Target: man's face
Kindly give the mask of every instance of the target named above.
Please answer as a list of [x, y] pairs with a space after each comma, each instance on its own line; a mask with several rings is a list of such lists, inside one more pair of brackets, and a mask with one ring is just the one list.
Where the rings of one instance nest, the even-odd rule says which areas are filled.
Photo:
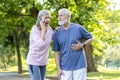
[[45, 26], [48, 26], [50, 22], [50, 14], [45, 14], [47, 15], [42, 16], [42, 22], [45, 23]]
[[63, 25], [68, 22], [68, 18], [67, 20], [68, 16], [66, 16], [63, 12], [59, 12], [58, 15], [58, 23], [59, 25]]

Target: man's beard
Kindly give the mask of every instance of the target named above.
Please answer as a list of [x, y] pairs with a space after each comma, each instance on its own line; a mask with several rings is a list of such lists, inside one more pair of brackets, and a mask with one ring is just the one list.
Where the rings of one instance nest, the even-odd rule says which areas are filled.
[[67, 19], [65, 19], [61, 21], [58, 21], [59, 26], [60, 25], [65, 25], [63, 24], [67, 23]]

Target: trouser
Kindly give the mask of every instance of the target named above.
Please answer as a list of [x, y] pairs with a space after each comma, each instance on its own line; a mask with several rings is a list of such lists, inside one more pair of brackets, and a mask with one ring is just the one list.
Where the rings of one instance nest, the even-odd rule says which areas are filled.
[[31, 80], [44, 80], [46, 70], [46, 66], [40, 66], [32, 65], [28, 65], [28, 67], [30, 74]]
[[83, 69], [79, 69], [71, 71], [67, 71], [63, 70], [63, 73], [65, 74], [61, 75], [61, 80], [86, 80], [87, 75], [86, 68], [81, 68]]

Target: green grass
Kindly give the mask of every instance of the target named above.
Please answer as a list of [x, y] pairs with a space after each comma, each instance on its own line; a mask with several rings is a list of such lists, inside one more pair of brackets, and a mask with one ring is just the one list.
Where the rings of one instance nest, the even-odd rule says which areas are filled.
[[[120, 80], [120, 68], [119, 70], [115, 69], [110, 69], [100, 66], [98, 66], [98, 72], [88, 72], [87, 74], [87, 78], [90, 79], [104, 80]], [[56, 71], [57, 73], [56, 69], [56, 65], [55, 67], [54, 61], [52, 58], [50, 61], [50, 64], [47, 65], [47, 71], [46, 75], [49, 76], [56, 76]]]
[[92, 79], [105, 80], [120, 80], [120, 70], [119, 72], [115, 71], [116, 72], [110, 71], [106, 72], [89, 72], [88, 74], [88, 78], [91, 79], [92, 77]]
[[[120, 69], [116, 70], [118, 69], [110, 69], [100, 66], [98, 66], [97, 70], [98, 68], [98, 72], [88, 72], [87, 75], [88, 80], [89, 79], [104, 80], [120, 80]], [[48, 66], [47, 64], [47, 69], [46, 76], [56, 76], [57, 70], [56, 72], [56, 67], [54, 59], [50, 59], [49, 62]], [[6, 71], [2, 71], [4, 70], [0, 69], [0, 72], [16, 72], [17, 70], [17, 66], [12, 66]], [[22, 74], [21, 74], [17, 76], [25, 77], [29, 76], [29, 72], [25, 72]], [[27, 67], [27, 65], [23, 65], [23, 70], [26, 70], [24, 71], [28, 70]]]
[[88, 72], [88, 75], [87, 75], [89, 79], [93, 78], [92, 79], [105, 80], [120, 80], [120, 69], [116, 70], [118, 69], [109, 69], [99, 66], [98, 68], [98, 72]]
[[[120, 68], [119, 70], [107, 69], [102, 70], [104, 69], [102, 69], [97, 70], [100, 72], [88, 72], [87, 75], [87, 79], [89, 79], [94, 80], [92, 79], [99, 80], [120, 80]], [[56, 68], [54, 67], [51, 66], [53, 65], [49, 65], [48, 67], [47, 65], [47, 71], [46, 76], [56, 76]], [[21, 75], [18, 76], [23, 76], [24, 77], [29, 75], [29, 73], [27, 72]], [[54, 66], [55, 66], [55, 65], [54, 64]]]

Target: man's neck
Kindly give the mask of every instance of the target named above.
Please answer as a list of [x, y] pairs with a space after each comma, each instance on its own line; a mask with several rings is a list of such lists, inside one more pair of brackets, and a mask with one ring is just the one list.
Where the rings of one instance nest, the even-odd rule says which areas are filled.
[[66, 29], [67, 30], [70, 26], [70, 24], [72, 23], [68, 22], [63, 25], [64, 29]]

